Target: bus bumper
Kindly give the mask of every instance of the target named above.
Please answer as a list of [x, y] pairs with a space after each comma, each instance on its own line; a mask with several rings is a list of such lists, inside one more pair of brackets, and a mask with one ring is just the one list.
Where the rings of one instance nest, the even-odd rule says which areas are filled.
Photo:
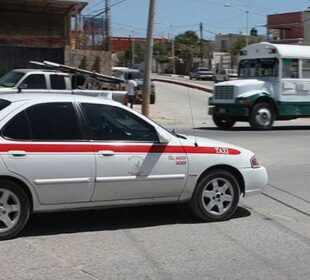
[[214, 106], [209, 106], [209, 115], [224, 116], [244, 117], [248, 117], [249, 115], [249, 108], [244, 106], [240, 106], [222, 105], [216, 105]]

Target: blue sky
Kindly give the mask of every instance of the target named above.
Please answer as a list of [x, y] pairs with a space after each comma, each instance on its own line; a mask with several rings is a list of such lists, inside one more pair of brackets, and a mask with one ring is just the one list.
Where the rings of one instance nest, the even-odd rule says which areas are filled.
[[[203, 22], [204, 30], [204, 38], [213, 39], [215, 33], [234, 33], [245, 32], [246, 26], [246, 11], [249, 11], [249, 28], [256, 27], [260, 34], [265, 34], [265, 29], [256, 25], [266, 24], [266, 15], [270, 14], [301, 11], [307, 9], [310, 5], [310, 0], [156, 0], [156, 11], [154, 32], [154, 36], [159, 37], [168, 37], [172, 32], [175, 36], [187, 30], [199, 31], [199, 22]], [[129, 35], [146, 37], [146, 31], [149, 0], [109, 0], [112, 6], [111, 11], [112, 36], [127, 36]], [[88, 7], [84, 9], [83, 14], [92, 14], [103, 9], [103, 0], [88, 0]], [[224, 7], [225, 2], [235, 7]]]

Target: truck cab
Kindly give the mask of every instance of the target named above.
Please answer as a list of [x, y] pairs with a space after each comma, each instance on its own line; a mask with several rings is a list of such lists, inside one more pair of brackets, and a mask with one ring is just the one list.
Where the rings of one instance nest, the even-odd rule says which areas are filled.
[[[25, 93], [29, 92], [34, 93], [55, 93], [70, 94], [92, 96], [96, 97], [98, 96], [114, 100], [123, 104], [127, 104], [127, 91], [120, 91], [120, 85], [123, 80], [94, 73], [91, 72], [86, 74], [76, 73], [67, 73], [62, 71], [49, 69], [15, 69], [8, 72], [1, 77], [0, 78], [0, 94], [11, 93]], [[85, 70], [78, 69], [78, 70], [85, 71]]]
[[214, 86], [213, 95], [209, 101], [209, 114], [213, 116], [214, 123], [220, 128], [225, 129], [229, 129], [238, 121], [248, 121], [254, 129], [263, 130], [271, 129], [272, 125], [275, 120], [287, 120], [310, 116], [310, 46], [273, 44], [264, 42], [263, 43], [253, 44], [242, 49], [239, 55], [238, 72], [239, 79], [220, 83]]

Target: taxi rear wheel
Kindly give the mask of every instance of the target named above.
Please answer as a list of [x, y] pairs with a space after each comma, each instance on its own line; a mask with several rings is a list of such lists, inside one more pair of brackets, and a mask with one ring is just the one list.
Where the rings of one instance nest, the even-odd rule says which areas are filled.
[[28, 219], [30, 211], [30, 207], [29, 200], [24, 190], [17, 184], [11, 181], [4, 179], [0, 179], [0, 240], [4, 240], [9, 239], [14, 237], [22, 230]]
[[233, 215], [237, 208], [239, 202], [240, 194], [240, 190], [238, 182], [234, 176], [230, 172], [223, 170], [214, 170], [204, 176], [200, 181], [197, 186], [192, 198], [190, 202], [190, 207], [194, 214], [199, 218], [206, 221], [221, 221], [229, 219]]

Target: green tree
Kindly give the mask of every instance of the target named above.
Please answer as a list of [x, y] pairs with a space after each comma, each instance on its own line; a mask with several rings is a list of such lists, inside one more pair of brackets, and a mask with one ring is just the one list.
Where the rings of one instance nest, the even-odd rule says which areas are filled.
[[[245, 36], [241, 36], [237, 38], [237, 39], [232, 46], [230, 50], [230, 53], [233, 55], [238, 55], [241, 49], [245, 47], [246, 45], [246, 38]], [[260, 42], [261, 41], [260, 37], [250, 36], [249, 39], [248, 45], [249, 43], [249, 45]]]
[[170, 60], [172, 56], [171, 49], [171, 43], [167, 41], [158, 41], [160, 42], [156, 42], [155, 41], [153, 51], [154, 57], [158, 63], [166, 63]]
[[[235, 68], [234, 67], [236, 64], [238, 55], [242, 48], [244, 48], [246, 45], [246, 38], [245, 36], [241, 36], [237, 38], [237, 39], [234, 43], [229, 51], [231, 55], [231, 68]], [[248, 42], [249, 45], [260, 42], [262, 38], [254, 36], [250, 36]]]
[[179, 58], [183, 60], [186, 66], [186, 72], [188, 73], [190, 70], [192, 66], [193, 62], [193, 58], [199, 56], [200, 52], [200, 41], [198, 35], [193, 31], [187, 31], [184, 33], [180, 34], [175, 37], [176, 53], [178, 57]]
[[135, 64], [139, 64], [143, 62], [145, 58], [145, 44], [139, 43], [134, 43], [134, 47], [131, 43], [131, 46], [126, 50], [125, 51], [124, 58], [126, 62], [126, 65], [128, 66], [134, 66], [132, 65], [131, 65], [132, 59], [133, 54], [134, 56], [134, 62]]

